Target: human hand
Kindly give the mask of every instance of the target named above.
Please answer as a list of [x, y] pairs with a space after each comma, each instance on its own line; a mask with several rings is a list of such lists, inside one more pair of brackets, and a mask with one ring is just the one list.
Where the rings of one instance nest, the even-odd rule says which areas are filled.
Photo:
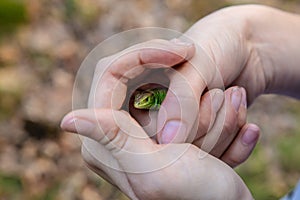
[[229, 167], [224, 163], [208, 154], [191, 144], [172, 144], [164, 145], [153, 142], [138, 123], [126, 112], [107, 109], [86, 109], [72, 112], [65, 116], [62, 122], [61, 126], [64, 130], [78, 133], [84, 137], [86, 141], [83, 144], [83, 155], [90, 168], [121, 189], [127, 195], [132, 199], [242, 199], [252, 199], [250, 192], [237, 174]]
[[[234, 93], [235, 97], [231, 96], [232, 88], [230, 88], [224, 93], [220, 90], [212, 90], [203, 95], [201, 103], [200, 102], [201, 97], [195, 98], [192, 90], [198, 90], [190, 87], [196, 83], [188, 81], [191, 77], [181, 78], [172, 67], [185, 65], [185, 69], [194, 71], [194, 67], [185, 61], [192, 57], [194, 53], [194, 46], [191, 44], [181, 43], [177, 40], [170, 41], [158, 40], [155, 40], [137, 45], [115, 55], [103, 59], [99, 62], [94, 75], [94, 79], [89, 100], [89, 108], [109, 108], [120, 109], [124, 107], [125, 96], [130, 97], [133, 91], [140, 86], [149, 83], [160, 83], [161, 85], [168, 86], [169, 79], [167, 75], [172, 73], [177, 79], [170, 79], [173, 86], [179, 83], [180, 88], [170, 88], [166, 100], [163, 104], [159, 113], [152, 113], [150, 119], [148, 111], [134, 109], [131, 102], [129, 105], [131, 113], [150, 135], [157, 135], [157, 138], [160, 143], [181, 142], [189, 141], [218, 157], [222, 157], [222, 159], [232, 166], [236, 166], [245, 160], [253, 149], [258, 138], [259, 130], [255, 125], [246, 124], [246, 94], [245, 90], [236, 88]], [[190, 135], [174, 130], [164, 132], [169, 134], [163, 134], [162, 127], [163, 123], [172, 115], [177, 115], [190, 126], [196, 124], [193, 133], [189, 130]], [[250, 142], [244, 143], [241, 139], [244, 138], [253, 138]], [[176, 101], [177, 97], [179, 102], [168, 101], [168, 99], [172, 99]], [[234, 154], [231, 149], [239, 149]], [[170, 107], [169, 104], [174, 105], [174, 109]], [[233, 147], [227, 148], [232, 143]], [[225, 153], [226, 149], [231, 154]], [[175, 96], [173, 90], [178, 93]], [[161, 67], [163, 70], [156, 70]], [[183, 98], [187, 93], [188, 97]], [[177, 109], [180, 112], [174, 113]], [[204, 140], [206, 135], [210, 135]], [[242, 137], [242, 135], [247, 135], [246, 137]], [[235, 98], [235, 102], [231, 101]], [[236, 142], [232, 142], [236, 138]]]
[[[235, 87], [231, 87], [224, 92], [218, 89], [214, 89], [207, 92], [201, 97], [201, 102], [199, 110], [199, 122], [197, 133], [192, 142], [196, 146], [227, 163], [229, 166], [234, 167], [245, 161], [249, 156], [255, 146], [259, 136], [259, 128], [254, 124], [246, 124], [246, 117], [247, 108], [246, 103], [246, 93], [244, 88]], [[157, 139], [155, 134], [157, 121], [157, 111], [142, 110], [134, 108], [133, 103], [130, 103], [130, 113], [135, 118], [148, 134], [157, 142]], [[161, 143], [174, 143], [170, 138], [170, 142], [158, 142]], [[180, 141], [180, 138], [172, 138], [173, 140]], [[220, 116], [225, 115], [224, 119]], [[157, 136], [161, 138], [161, 134]], [[217, 143], [214, 145], [211, 143]]]
[[[282, 94], [298, 98], [300, 98], [300, 78], [300, 70], [299, 66], [300, 60], [299, 53], [300, 42], [299, 38], [300, 30], [300, 15], [290, 13], [270, 7], [261, 5], [242, 5], [238, 6], [231, 6], [217, 11], [200, 20], [191, 27], [185, 34], [185, 36], [193, 39], [213, 60], [218, 67], [224, 81], [224, 86], [238, 85], [246, 89], [248, 97], [248, 103], [251, 104], [258, 95], [268, 93]], [[213, 74], [210, 70], [205, 73], [204, 77], [209, 82], [214, 82]], [[195, 62], [199, 62], [197, 57], [194, 57]]]

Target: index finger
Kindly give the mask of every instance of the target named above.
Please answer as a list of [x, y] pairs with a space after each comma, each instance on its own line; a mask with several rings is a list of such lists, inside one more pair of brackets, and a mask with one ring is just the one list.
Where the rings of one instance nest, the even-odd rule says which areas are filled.
[[184, 43], [177, 40], [168, 41], [166, 40], [152, 40], [147, 42], [136, 45], [125, 50], [117, 54], [100, 60], [97, 65], [95, 70], [91, 89], [90, 91], [88, 107], [99, 108], [107, 108], [120, 109], [126, 97], [127, 85], [128, 80], [133, 79], [143, 73], [145, 69], [164, 68], [168, 68], [184, 62], [193, 56], [195, 51], [193, 43]]

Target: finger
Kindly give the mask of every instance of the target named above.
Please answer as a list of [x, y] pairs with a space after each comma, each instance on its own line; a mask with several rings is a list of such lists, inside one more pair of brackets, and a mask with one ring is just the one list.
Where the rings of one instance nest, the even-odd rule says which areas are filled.
[[200, 147], [206, 151], [217, 157], [220, 157], [234, 139], [238, 133], [240, 129], [246, 122], [246, 98], [245, 89], [237, 87], [233, 87], [225, 90], [225, 102], [222, 106], [217, 115], [215, 122], [208, 132], [205, 136], [201, 137], [196, 141], [194, 143], [195, 145]]
[[[168, 68], [183, 62], [188, 59], [191, 58], [194, 53], [194, 46], [190, 43], [183, 43], [177, 42], [178, 40], [171, 41], [161, 40], [153, 40], [148, 42], [142, 43], [134, 46], [121, 52], [116, 55], [100, 60], [95, 71], [89, 101], [89, 107], [102, 108], [112, 108], [119, 109], [124, 101], [126, 94], [126, 84], [128, 80], [136, 77], [143, 73], [146, 68]], [[112, 98], [113, 93], [117, 94], [116, 98]]]
[[225, 91], [225, 105], [226, 103], [225, 112], [225, 116], [224, 125], [220, 136], [214, 148], [212, 149], [211, 154], [219, 158], [232, 142], [236, 136], [239, 132], [239, 131], [246, 123], [247, 108], [246, 107], [246, 96], [245, 89], [240, 87], [233, 87], [229, 90]]
[[244, 162], [249, 157], [255, 146], [259, 138], [260, 132], [259, 128], [254, 124], [247, 124], [242, 128], [237, 137], [226, 151], [221, 158], [221, 160], [222, 160], [230, 166], [234, 168]]
[[[130, 151], [137, 151], [138, 154], [144, 151], [148, 152], [151, 147], [152, 141], [144, 131], [133, 118], [131, 118], [129, 114], [121, 111], [117, 111], [108, 109], [83, 109], [74, 111], [66, 115], [62, 121], [61, 125], [62, 129], [67, 131], [76, 133], [94, 140], [105, 146], [111, 151], [123, 150]], [[141, 145], [144, 145], [144, 148], [138, 149], [131, 143], [141, 143]]]
[[[73, 132], [77, 132], [84, 136], [88, 136], [90, 138], [83, 138], [82, 145], [82, 155], [85, 161], [90, 168], [102, 177], [111, 183], [118, 186], [120, 190], [121, 190], [131, 197], [135, 196], [131, 186], [125, 173], [124, 173], [119, 169], [123, 169], [118, 162], [108, 150], [107, 152], [107, 145], [110, 145], [104, 139], [100, 139], [103, 145], [99, 145], [97, 141], [103, 132], [104, 130], [108, 139], [114, 137], [110, 132], [114, 132], [116, 130], [112, 127], [108, 127], [113, 122], [109, 121], [107, 122], [99, 121], [99, 124], [95, 123], [103, 128], [97, 129], [101, 131], [96, 132], [97, 128], [93, 125], [98, 118], [96, 114], [87, 110], [82, 110], [71, 113], [64, 118], [61, 125], [63, 129]], [[107, 109], [106, 111], [98, 116], [102, 119], [102, 114], [108, 115], [110, 113]], [[100, 123], [105, 123], [105, 125], [101, 125]], [[111, 150], [114, 148], [110, 148]]]
[[[196, 138], [200, 137], [208, 131], [209, 127], [213, 124], [216, 117], [216, 113], [223, 103], [224, 97], [223, 91], [219, 89], [213, 89], [208, 92], [202, 97], [200, 109], [199, 116], [205, 116], [205, 117], [200, 118], [201, 122], [198, 128], [198, 134]], [[137, 109], [132, 106], [130, 106], [130, 113], [139, 123], [143, 128], [147, 134], [151, 137], [156, 140], [157, 131], [156, 131], [158, 120], [157, 121], [158, 111], [154, 110], [143, 110]], [[177, 137], [171, 138], [172, 143], [181, 143], [180, 137], [177, 133]], [[160, 139], [159, 137], [160, 143], [165, 143], [160, 141], [163, 139], [161, 137], [161, 133], [159, 133]], [[160, 110], [164, 110], [163, 105]], [[130, 105], [134, 105], [131, 101]], [[167, 143], [169, 142], [164, 142]]]
[[[129, 114], [121, 111], [116, 111], [108, 109], [100, 109], [98, 110], [86, 109], [84, 110], [79, 110], [69, 113], [63, 120], [61, 126], [65, 131], [76, 132], [86, 137], [91, 141], [87, 146], [93, 154], [96, 159], [115, 170], [131, 173], [143, 173], [159, 169], [171, 161], [167, 159], [161, 160], [156, 158], [161, 154], [157, 150], [157, 146], [137, 123]], [[107, 154], [101, 154], [101, 152], [109, 152], [115, 160], [111, 160], [111, 157], [107, 157]]]
[[204, 136], [212, 127], [214, 123], [218, 113], [223, 104], [225, 96], [223, 91], [220, 89], [212, 89], [207, 92], [202, 96], [200, 101], [199, 116], [199, 124], [197, 134], [195, 138], [195, 140], [196, 140]]
[[162, 144], [171, 143], [180, 143], [188, 141], [192, 142], [195, 136], [198, 123], [194, 123], [197, 121], [199, 106], [199, 101], [201, 94], [205, 87], [205, 84], [195, 69], [188, 63], [185, 63], [175, 70], [170, 69], [167, 73], [170, 79], [170, 83], [169, 87], [168, 92], [162, 104], [158, 114], [157, 127], [158, 137], [158, 141]]
[[222, 88], [224, 84], [220, 72], [213, 61], [200, 46], [196, 46], [197, 54], [190, 60], [176, 67], [176, 71], [172, 70], [173, 68], [166, 70], [170, 81], [169, 89], [165, 99], [162, 105], [163, 109], [159, 110], [157, 126], [158, 138], [160, 143], [171, 143], [192, 142], [195, 138], [198, 127], [199, 100], [205, 88], [211, 89], [212, 88]]

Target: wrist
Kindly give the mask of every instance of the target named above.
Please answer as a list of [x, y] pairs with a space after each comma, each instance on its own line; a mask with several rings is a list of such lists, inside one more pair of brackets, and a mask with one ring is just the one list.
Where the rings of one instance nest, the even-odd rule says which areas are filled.
[[260, 77], [260, 72], [264, 81], [264, 83], [261, 89], [261, 93], [272, 93], [283, 94], [296, 97], [299, 93], [300, 79], [299, 80], [300, 72], [300, 58], [299, 54], [300, 50], [300, 42], [299, 38], [300, 32], [300, 17], [294, 14], [289, 13], [276, 9], [264, 6], [257, 6], [253, 5], [249, 6], [249, 10], [246, 14], [247, 27], [247, 37], [248, 45], [250, 49], [249, 62], [250, 67], [256, 68], [256, 74], [252, 74], [252, 76]]

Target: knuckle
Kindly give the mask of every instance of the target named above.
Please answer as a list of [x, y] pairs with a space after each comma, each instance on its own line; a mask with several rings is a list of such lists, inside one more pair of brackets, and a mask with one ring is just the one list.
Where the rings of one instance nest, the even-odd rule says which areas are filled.
[[121, 130], [117, 127], [116, 127], [107, 132], [105, 137], [103, 137], [101, 141], [99, 142], [105, 146], [105, 148], [114, 153], [117, 153], [123, 150], [128, 140], [128, 136], [126, 135], [121, 133]]

